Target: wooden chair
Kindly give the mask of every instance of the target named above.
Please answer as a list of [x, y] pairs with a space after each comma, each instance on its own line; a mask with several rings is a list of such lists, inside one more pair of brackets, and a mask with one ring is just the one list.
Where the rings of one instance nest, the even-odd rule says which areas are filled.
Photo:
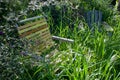
[[[74, 42], [74, 40], [65, 38], [63, 38], [56, 36], [52, 36], [50, 33], [50, 32], [46, 19], [42, 16], [36, 16], [38, 17], [27, 18], [29, 19], [22, 20], [19, 22], [20, 24], [25, 23], [25, 24], [19, 27], [18, 28], [18, 32], [20, 36], [20, 38], [22, 38], [26, 39], [31, 42], [34, 44], [31, 44], [30, 42], [31, 48], [31, 50], [37, 53], [38, 54], [40, 54], [48, 49], [50, 49], [53, 45], [54, 47], [54, 43], [53, 39], [58, 40], [70, 42]], [[28, 22], [28, 21], [32, 21], [33, 22]], [[35, 20], [38, 19], [40, 20]], [[29, 23], [26, 23], [27, 22]]]
[[98, 27], [99, 28], [102, 22], [102, 12], [97, 10], [93, 10], [88, 12], [87, 12], [85, 16], [86, 22], [87, 22], [89, 27], [90, 27], [91, 30], [95, 24], [96, 27], [97, 25]]

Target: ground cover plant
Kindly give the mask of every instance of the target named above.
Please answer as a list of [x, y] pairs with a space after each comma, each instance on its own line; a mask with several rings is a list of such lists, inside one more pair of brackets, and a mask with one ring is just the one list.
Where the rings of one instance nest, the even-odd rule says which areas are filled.
[[[112, 14], [114, 13], [112, 9], [108, 7], [108, 3], [103, 0], [99, 0], [97, 5], [97, 2], [98, 1], [91, 0], [89, 5], [86, 1], [90, 1], [88, 0], [78, 0], [74, 1], [70, 0], [69, 3], [66, 3], [57, 1], [58, 4], [54, 4], [55, 2], [53, 1], [54, 3], [50, 2], [49, 8], [51, 7], [51, 9], [48, 9], [48, 7], [43, 6], [42, 8], [38, 9], [39, 8], [34, 8], [35, 5], [39, 5], [36, 0], [36, 4], [32, 5], [32, 9], [29, 5], [29, 9], [27, 6], [30, 0], [25, 0], [27, 1], [23, 4], [26, 6], [21, 7], [22, 0], [15, 0], [17, 1], [13, 4], [18, 4], [14, 6], [7, 4], [10, 2], [3, 1], [2, 0], [0, 4], [6, 4], [1, 6], [3, 9], [0, 9], [0, 14], [3, 16], [0, 16], [0, 22], [2, 22], [0, 31], [0, 42], [1, 40], [0, 47], [0, 80], [29, 80], [27, 79], [34, 80], [120, 80], [120, 69], [119, 71], [120, 63], [120, 16], [117, 14]], [[75, 42], [73, 43], [61, 42], [57, 42], [57, 48], [56, 46], [57, 51], [53, 51], [53, 53], [51, 57], [47, 57], [50, 53], [50, 51], [46, 51], [46, 53], [39, 57], [40, 59], [41, 60], [37, 60], [30, 57], [32, 56], [24, 56], [23, 57], [24, 53], [30, 54], [32, 53], [29, 48], [30, 47], [26, 44], [30, 42], [28, 42], [24, 40], [20, 40], [17, 33], [15, 28], [12, 28], [16, 26], [17, 20], [15, 20], [16, 16], [21, 11], [26, 14], [28, 14], [27, 16], [23, 15], [19, 18], [17, 19], [22, 19], [36, 15], [40, 15], [41, 14], [41, 10], [43, 10], [45, 16], [46, 14], [46, 20], [47, 18], [52, 33], [58, 36], [70, 38], [75, 40]], [[83, 16], [81, 15], [76, 14], [75, 10], [80, 10], [84, 7], [86, 8], [82, 11], [87, 11], [91, 9], [97, 9], [103, 11], [104, 17], [103, 21], [105, 21], [110, 25], [111, 25], [114, 31], [112, 32], [107, 32], [109, 31], [104, 30], [105, 25], [101, 25], [101, 31], [98, 30], [97, 26], [92, 26], [95, 28], [94, 31], [90, 30], [89, 27], [84, 19], [84, 17], [80, 18], [79, 16]], [[14, 15], [8, 20], [5, 16], [9, 17], [9, 13], [13, 12], [14, 11], [15, 15]], [[74, 6], [78, 7], [78, 8], [74, 10], [70, 7], [76, 7]], [[20, 5], [18, 11], [16, 7], [16, 6], [19, 4]], [[8, 11], [4, 11], [5, 9], [4, 9], [6, 6], [7, 10]], [[102, 4], [102, 3], [106, 4], [103, 7]], [[47, 13], [46, 9], [50, 10]], [[16, 35], [11, 34], [10, 35], [11, 32], [15, 34]], [[109, 33], [113, 34], [109, 36]], [[79, 6], [82, 5], [82, 8]], [[99, 7], [97, 6], [102, 5]], [[27, 13], [32, 12], [29, 14]], [[107, 8], [107, 10], [104, 9]], [[19, 1], [21, 2], [16, 2]], [[65, 4], [60, 4], [63, 3]], [[10, 10], [13, 9], [12, 11]], [[27, 9], [28, 11], [25, 10]], [[33, 13], [32, 11], [33, 8]], [[72, 16], [75, 15], [77, 16]], [[15, 45], [10, 45], [13, 44]]]

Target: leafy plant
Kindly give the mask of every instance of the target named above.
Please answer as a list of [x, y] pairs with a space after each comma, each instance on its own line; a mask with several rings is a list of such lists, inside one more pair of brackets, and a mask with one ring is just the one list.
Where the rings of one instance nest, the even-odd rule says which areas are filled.
[[[16, 28], [16, 23], [21, 19], [36, 15], [39, 15], [39, 11], [41, 11], [41, 6], [40, 9], [36, 10], [39, 6], [38, 1], [36, 0], [34, 5], [33, 5], [26, 9], [28, 2], [29, 4], [29, 0], [26, 0], [23, 7], [21, 6], [22, 4], [22, 0], [17, 0], [13, 1], [13, 0], [11, 2], [3, 1], [0, 2], [1, 6], [0, 11], [1, 16], [0, 17], [0, 21], [2, 21], [2, 23], [0, 29], [0, 42], [1, 40], [0, 47], [0, 78], [3, 80], [29, 80], [27, 79], [34, 80], [50, 80], [54, 79], [63, 80], [119, 80], [120, 78], [120, 74], [119, 67], [120, 55], [119, 42], [120, 36], [119, 38], [120, 29], [119, 24], [120, 26], [119, 18], [112, 18], [111, 15], [113, 15], [111, 10], [112, 9], [108, 8], [109, 4], [109, 0], [105, 1], [101, 0], [85, 0], [67, 1], [70, 3], [68, 3], [64, 1], [56, 1], [50, 2], [42, 7], [43, 10], [47, 16], [48, 21], [52, 29], [53, 34], [63, 37], [74, 39], [75, 42], [71, 44], [72, 43], [63, 42], [59, 42], [57, 49], [58, 49], [58, 53], [53, 51], [54, 54], [49, 58], [45, 57], [47, 56], [41, 56], [43, 57], [37, 56], [37, 57], [41, 58], [39, 62], [33, 59], [30, 54], [33, 51], [30, 51], [29, 45], [26, 44], [30, 43], [28, 41], [20, 40], [17, 33]], [[81, 10], [80, 4], [81, 5], [83, 6], [85, 11], [95, 9], [101, 10], [103, 12], [104, 18], [114, 29], [112, 36], [108, 36], [106, 31], [103, 30], [99, 31], [98, 30], [96, 26], [92, 27], [96, 27], [94, 31], [90, 30], [85, 22], [83, 18], [79, 21], [80, 15], [77, 15], [78, 11], [76, 10]], [[21, 16], [18, 14], [23, 12], [23, 13], [27, 14], [30, 10], [30, 14]], [[81, 26], [84, 27], [84, 31], [80, 28]], [[32, 9], [35, 9], [32, 13]], [[81, 21], [84, 24], [80, 24]], [[38, 5], [37, 8], [34, 6]], [[73, 9], [73, 8], [77, 8], [78, 9]], [[33, 14], [33, 12], [36, 12], [36, 13]], [[13, 3], [14, 5], [10, 4]], [[29, 56], [24, 56], [27, 55]]]

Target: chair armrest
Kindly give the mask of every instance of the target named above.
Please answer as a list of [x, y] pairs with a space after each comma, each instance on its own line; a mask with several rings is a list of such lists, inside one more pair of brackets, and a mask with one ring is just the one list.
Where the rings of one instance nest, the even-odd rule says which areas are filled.
[[74, 40], [66, 38], [56, 36], [52, 36], [52, 39], [57, 40], [68, 42], [69, 42], [73, 43], [74, 41]]

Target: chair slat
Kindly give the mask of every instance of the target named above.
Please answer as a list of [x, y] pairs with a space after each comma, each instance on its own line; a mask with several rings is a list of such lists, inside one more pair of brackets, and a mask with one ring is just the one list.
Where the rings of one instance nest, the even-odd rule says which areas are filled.
[[87, 12], [86, 17], [85, 15], [86, 19], [86, 23], [87, 21], [89, 28], [90, 26], [90, 30], [94, 25], [94, 24], [99, 27], [102, 21], [102, 12], [100, 11], [95, 10]]
[[41, 27], [40, 27], [33, 29], [30, 30], [21, 34], [20, 36], [21, 38], [31, 34], [43, 29], [47, 28], [47, 25], [46, 24], [44, 25]]
[[29, 27], [22, 30], [21, 29], [19, 33], [21, 34], [25, 32], [27, 32], [31, 30], [35, 29], [39, 27], [41, 27], [46, 24], [47, 25], [46, 23], [42, 23], [42, 24], [39, 23], [33, 26], [29, 26]]
[[34, 43], [32, 45], [31, 47], [33, 51], [38, 52], [39, 50], [40, 53], [45, 51], [47, 49], [53, 46], [54, 44], [53, 40], [52, 42], [52, 37], [50, 33], [49, 28], [45, 19], [41, 19], [41, 20], [26, 24], [18, 28], [18, 33], [19, 31], [20, 38], [25, 38]]
[[42, 20], [34, 22], [32, 22], [29, 24], [24, 25], [19, 27], [18, 30], [23, 30], [21, 29], [30, 28], [28, 27], [33, 26], [37, 24], [41, 24], [41, 23], [45, 22], [45, 19], [42, 19]]

